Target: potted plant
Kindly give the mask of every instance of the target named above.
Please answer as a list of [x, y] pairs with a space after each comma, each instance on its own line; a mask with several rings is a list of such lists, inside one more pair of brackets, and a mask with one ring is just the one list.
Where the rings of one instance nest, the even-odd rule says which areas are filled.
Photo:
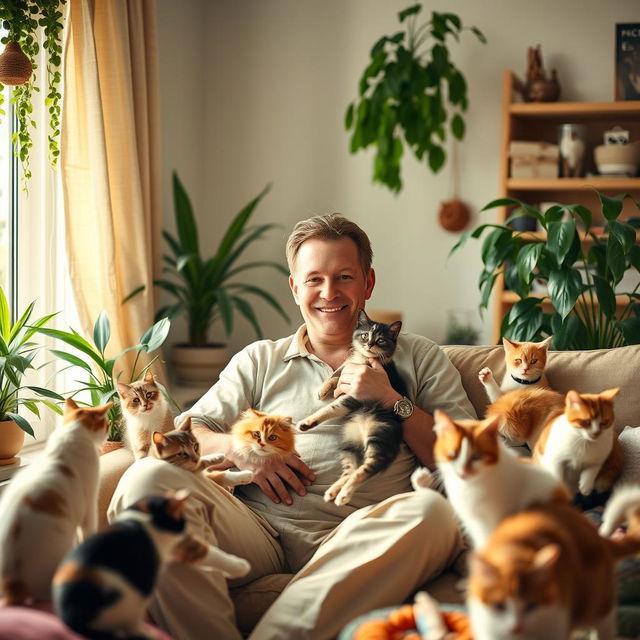
[[47, 90], [45, 102], [49, 116], [49, 154], [52, 165], [56, 164], [59, 155], [58, 140], [60, 131], [61, 95], [58, 87], [61, 80], [60, 66], [62, 54], [61, 36], [63, 27], [61, 7], [67, 0], [22, 0], [0, 3], [0, 19], [4, 28], [9, 33], [0, 40], [7, 46], [0, 58], [0, 117], [5, 115], [2, 105], [4, 84], [14, 85], [11, 101], [15, 106], [17, 130], [13, 137], [14, 154], [20, 159], [25, 181], [30, 178], [29, 154], [32, 144], [30, 131], [35, 125], [32, 115], [32, 98], [34, 91], [40, 91], [35, 85], [36, 79], [34, 71], [38, 68], [36, 57], [40, 50], [39, 35], [43, 33], [42, 46], [46, 54]]
[[[250, 283], [238, 282], [236, 276], [251, 269], [268, 267], [288, 276], [288, 270], [280, 263], [273, 261], [256, 261], [237, 264], [240, 258], [248, 247], [276, 225], [270, 224], [247, 226], [255, 208], [268, 191], [268, 186], [233, 218], [214, 254], [209, 257], [202, 256], [197, 227], [190, 200], [177, 174], [173, 173], [174, 208], [177, 237], [165, 230], [163, 234], [171, 252], [163, 256], [166, 271], [170, 277], [154, 280], [154, 285], [168, 293], [175, 300], [157, 311], [156, 319], [164, 317], [172, 318], [185, 314], [188, 326], [188, 342], [173, 346], [173, 364], [180, 381], [192, 384], [211, 384], [228, 361], [229, 355], [225, 344], [221, 342], [209, 342], [209, 331], [214, 322], [220, 319], [228, 337], [233, 331], [234, 311], [238, 311], [252, 326], [260, 339], [262, 335], [259, 320], [246, 296], [253, 295], [264, 300], [289, 323], [289, 318], [277, 300], [265, 290]], [[128, 295], [125, 301], [144, 290], [142, 285]]]
[[[116, 385], [123, 373], [118, 370], [118, 364], [125, 354], [132, 351], [137, 353], [126, 378], [129, 383], [140, 379], [158, 358], [156, 355], [147, 365], [138, 368], [140, 353], [152, 353], [161, 347], [165, 340], [170, 327], [170, 321], [166, 318], [157, 322], [143, 334], [138, 344], [127, 348], [110, 359], [104, 354], [111, 336], [110, 323], [107, 313], [103, 310], [98, 317], [93, 328], [93, 343], [83, 337], [72, 328], [70, 332], [53, 329], [40, 329], [44, 334], [57, 339], [70, 346], [89, 358], [89, 361], [66, 351], [51, 349], [52, 353], [72, 367], [80, 368], [86, 376], [71, 393], [71, 397], [84, 392], [89, 394], [91, 402], [80, 404], [102, 405], [113, 401], [113, 405], [107, 414], [109, 425], [108, 441], [122, 441], [122, 412]], [[165, 395], [171, 399], [166, 390], [161, 384], [157, 383]]]
[[[407, 28], [390, 36], [382, 36], [369, 52], [371, 60], [363, 73], [359, 83], [359, 98], [348, 107], [345, 118], [346, 130], [353, 129], [350, 151], [354, 153], [371, 145], [376, 147], [373, 181], [380, 182], [396, 192], [401, 191], [400, 162], [403, 152], [403, 135], [407, 146], [420, 162], [427, 154], [428, 166], [436, 174], [445, 163], [446, 155], [443, 144], [446, 140], [447, 119], [452, 135], [460, 141], [464, 136], [465, 126], [462, 114], [468, 108], [467, 85], [464, 75], [452, 62], [447, 44], [447, 38], [453, 38], [457, 41], [464, 28], [459, 17], [452, 13], [432, 12], [430, 21], [419, 25], [415, 24], [422, 5], [416, 4], [398, 13], [400, 23], [407, 22]], [[475, 27], [469, 28], [481, 42], [486, 43], [484, 35]], [[447, 106], [454, 112], [449, 116]]]
[[[34, 436], [33, 430], [28, 420], [17, 412], [22, 406], [40, 418], [39, 405], [43, 405], [59, 414], [63, 413], [54, 401], [64, 401], [61, 395], [43, 388], [22, 383], [25, 373], [36, 368], [32, 362], [43, 346], [33, 341], [35, 334], [43, 332], [46, 324], [55, 314], [46, 315], [36, 321], [31, 321], [34, 305], [33, 301], [13, 325], [10, 311], [4, 291], [0, 287], [0, 465], [15, 463], [15, 456], [23, 446], [25, 433]], [[35, 396], [24, 396], [26, 390], [33, 392]]]
[[[498, 277], [504, 277], [506, 286], [520, 298], [503, 319], [501, 330], [502, 335], [518, 341], [539, 341], [552, 334], [555, 350], [608, 348], [640, 343], [640, 281], [628, 288], [620, 284], [628, 270], [640, 275], [640, 248], [636, 231], [640, 226], [637, 219], [621, 219], [624, 200], [628, 198], [636, 207], [640, 205], [628, 195], [609, 197], [597, 192], [606, 226], [605, 233], [596, 233], [592, 228], [593, 213], [583, 205], [555, 205], [542, 212], [516, 199], [506, 198], [490, 202], [483, 210], [499, 207], [516, 207], [504, 224], [483, 224], [464, 234], [451, 253], [463, 246], [469, 237], [480, 238], [486, 230], [482, 248], [483, 267], [479, 280], [479, 287], [482, 294], [480, 308], [487, 309], [491, 292]], [[537, 219], [543, 234], [533, 234], [515, 230], [510, 225], [515, 218], [530, 215]], [[531, 292], [534, 280], [546, 286], [547, 294]]]

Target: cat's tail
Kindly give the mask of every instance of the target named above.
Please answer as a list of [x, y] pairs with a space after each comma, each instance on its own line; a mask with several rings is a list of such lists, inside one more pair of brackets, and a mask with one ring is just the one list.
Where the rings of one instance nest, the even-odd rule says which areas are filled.
[[173, 550], [173, 560], [189, 564], [197, 564], [201, 569], [208, 570], [217, 569], [221, 571], [228, 577], [233, 578], [245, 576], [249, 573], [251, 567], [249, 562], [235, 555], [227, 553], [197, 537], [191, 534], [186, 534], [175, 546]]
[[427, 489], [431, 489], [444, 494], [444, 482], [440, 470], [431, 471], [425, 467], [417, 467], [411, 476], [411, 484], [414, 491], [419, 491]]
[[600, 535], [607, 537], [611, 535], [620, 524], [627, 521], [628, 527], [626, 534], [618, 538], [611, 539], [612, 551], [615, 557], [624, 557], [640, 551], [640, 485], [627, 485], [616, 490], [607, 504], [603, 515], [603, 519], [599, 531]]

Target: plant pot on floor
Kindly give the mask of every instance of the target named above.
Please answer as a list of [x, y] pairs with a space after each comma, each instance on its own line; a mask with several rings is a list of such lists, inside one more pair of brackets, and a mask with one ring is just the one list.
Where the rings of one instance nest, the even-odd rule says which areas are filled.
[[226, 366], [230, 358], [230, 353], [227, 345], [215, 344], [204, 346], [194, 346], [186, 344], [177, 344], [172, 347], [172, 360], [175, 373], [180, 384], [196, 386], [211, 386], [216, 382], [222, 369]]
[[17, 455], [21, 450], [24, 444], [25, 432], [13, 421], [4, 421], [0, 423], [0, 466], [12, 464], [18, 461]]

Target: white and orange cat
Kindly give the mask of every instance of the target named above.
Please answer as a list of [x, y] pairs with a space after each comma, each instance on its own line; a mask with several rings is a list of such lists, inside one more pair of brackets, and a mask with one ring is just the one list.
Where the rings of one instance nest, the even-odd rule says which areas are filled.
[[150, 455], [195, 473], [203, 473], [206, 477], [227, 488], [233, 487], [242, 484], [250, 484], [253, 479], [253, 473], [249, 470], [238, 471], [228, 470], [207, 470], [213, 465], [224, 461], [224, 454], [212, 454], [205, 456], [200, 456], [200, 446], [191, 429], [191, 416], [186, 416], [178, 428], [165, 433], [154, 431], [152, 435], [153, 443]]
[[99, 463], [98, 450], [107, 437], [108, 423], [105, 416], [112, 404], [92, 408], [80, 407], [69, 397], [65, 403], [63, 424], [54, 430], [41, 457], [17, 474], [3, 493], [0, 502], [0, 588], [6, 604], [15, 605], [50, 599], [52, 578], [60, 559], [73, 547], [79, 529], [84, 539], [96, 531]]
[[504, 393], [518, 389], [533, 388], [542, 388], [549, 387], [544, 371], [546, 365], [548, 349], [552, 340], [551, 336], [540, 342], [517, 342], [503, 337], [506, 370], [500, 386], [496, 381], [490, 368], [486, 367], [480, 370], [478, 377], [485, 389], [490, 401], [494, 402]]
[[[520, 459], [504, 445], [497, 432], [498, 420], [494, 418], [482, 420], [453, 420], [443, 411], [436, 410], [434, 416], [437, 437], [434, 448], [434, 455], [450, 502], [471, 538], [474, 548], [482, 547], [496, 526], [507, 516], [533, 505], [556, 501], [566, 502], [570, 499], [567, 490], [559, 480], [544, 469]], [[419, 484], [414, 472], [413, 485]]]
[[120, 398], [124, 423], [124, 443], [132, 452], [136, 460], [147, 456], [151, 445], [151, 435], [153, 431], [167, 432], [174, 428], [173, 415], [170, 405], [157, 383], [152, 371], [148, 369], [143, 379], [129, 384], [117, 383], [117, 391]]
[[591, 522], [569, 504], [553, 503], [531, 508], [505, 519], [496, 529], [482, 549], [472, 554], [470, 561], [470, 575], [467, 602], [474, 640], [567, 640], [574, 630], [593, 630], [598, 640], [612, 640], [616, 637], [615, 584], [615, 564], [618, 559], [640, 552], [640, 496], [636, 495], [635, 501], [627, 502], [626, 516], [630, 525], [627, 535], [613, 540], [601, 537]]
[[535, 460], [564, 482], [573, 494], [578, 493], [588, 496], [594, 488], [599, 492], [609, 491], [622, 472], [623, 456], [614, 427], [614, 413], [613, 402], [620, 388], [612, 388], [597, 394], [581, 394], [573, 390], [566, 394], [564, 412], [549, 422], [545, 427], [536, 445], [533, 455]]
[[526, 388], [508, 392], [498, 397], [486, 410], [486, 418], [495, 417], [499, 419], [498, 428], [501, 435], [507, 444], [514, 446], [526, 444], [532, 451], [546, 424], [563, 412], [565, 404], [564, 396], [558, 392], [543, 388]]
[[269, 414], [250, 408], [241, 414], [239, 418], [232, 426], [231, 430], [234, 459], [241, 467], [248, 463], [254, 466], [263, 466], [271, 456], [285, 456], [292, 453], [298, 456], [295, 446], [295, 431], [291, 417]]

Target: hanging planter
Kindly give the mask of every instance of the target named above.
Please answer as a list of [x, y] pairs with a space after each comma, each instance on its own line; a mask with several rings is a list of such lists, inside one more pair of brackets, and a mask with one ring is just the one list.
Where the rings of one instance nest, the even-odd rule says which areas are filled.
[[10, 41], [6, 46], [5, 50], [0, 56], [0, 83], [4, 85], [10, 85], [15, 86], [24, 84], [28, 81], [32, 73], [32, 64], [28, 56], [23, 53], [18, 42]]
[[32, 115], [33, 110], [32, 97], [39, 90], [36, 86], [37, 57], [41, 46], [45, 53], [47, 78], [44, 100], [49, 116], [49, 155], [52, 166], [56, 165], [59, 154], [58, 140], [60, 132], [61, 98], [59, 91], [61, 76], [59, 69], [61, 63], [63, 18], [61, 8], [68, 0], [22, 0], [18, 2], [0, 2], [0, 18], [3, 28], [9, 33], [0, 41], [7, 46], [0, 58], [0, 119], [6, 116], [4, 108], [4, 85], [14, 86], [10, 100], [14, 107], [17, 120], [17, 129], [12, 138], [14, 153], [20, 160], [25, 184], [31, 176], [29, 161], [30, 150], [33, 145], [31, 135], [36, 124]]

